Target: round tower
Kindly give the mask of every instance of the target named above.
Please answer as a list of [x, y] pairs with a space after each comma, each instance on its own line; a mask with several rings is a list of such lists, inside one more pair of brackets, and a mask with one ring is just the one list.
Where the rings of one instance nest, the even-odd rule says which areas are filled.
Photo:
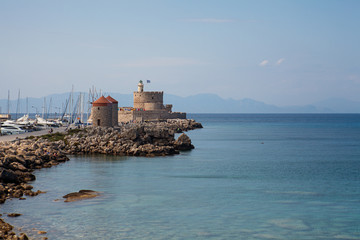
[[118, 126], [118, 101], [113, 98], [110, 96], [109, 95], [106, 99], [112, 103], [112, 126]]
[[163, 92], [134, 92], [134, 108], [141, 108], [147, 110], [159, 110], [164, 108], [163, 103]]
[[96, 128], [96, 126], [109, 127], [113, 126], [112, 114], [113, 110], [112, 107], [112, 103], [103, 96], [101, 96], [101, 97], [92, 103], [92, 115], [91, 113], [92, 119], [92, 123]]
[[141, 79], [138, 84], [138, 92], [143, 92], [144, 84], [143, 86], [143, 82]]

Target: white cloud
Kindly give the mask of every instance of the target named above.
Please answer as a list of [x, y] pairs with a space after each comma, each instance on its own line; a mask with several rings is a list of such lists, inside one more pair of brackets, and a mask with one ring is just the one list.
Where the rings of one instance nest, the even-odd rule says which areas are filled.
[[124, 63], [117, 66], [126, 67], [160, 67], [179, 66], [203, 65], [207, 64], [198, 60], [185, 58], [169, 57], [159, 57], [157, 58], [145, 59]]
[[265, 66], [269, 64], [269, 61], [268, 60], [264, 60], [258, 65], [261, 66]]
[[276, 63], [276, 65], [279, 65], [285, 61], [285, 59], [284, 58], [280, 58]]
[[209, 18], [202, 18], [198, 19], [186, 19], [183, 21], [190, 22], [194, 22], [211, 23], [223, 23], [234, 22], [234, 20], [229, 19], [225, 19]]

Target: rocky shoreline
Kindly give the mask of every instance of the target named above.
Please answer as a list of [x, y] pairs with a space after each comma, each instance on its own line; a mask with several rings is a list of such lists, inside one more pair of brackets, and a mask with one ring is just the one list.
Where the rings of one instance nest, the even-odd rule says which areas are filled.
[[[90, 154], [107, 154], [123, 156], [163, 156], [177, 154], [183, 150], [189, 150], [194, 148], [189, 137], [183, 133], [179, 138], [175, 140], [175, 133], [179, 133], [198, 128], [202, 128], [202, 125], [193, 120], [181, 119], [176, 119], [165, 122], [155, 122], [126, 124], [115, 128], [110, 128], [92, 127], [81, 129], [76, 129], [70, 130], [65, 133], [48, 134], [40, 137], [30, 137], [26, 139], [18, 140], [11, 142], [0, 142], [0, 204], [11, 198], [18, 198], [23, 201], [28, 197], [35, 196], [44, 192], [38, 191], [33, 191], [33, 187], [28, 182], [36, 180], [33, 170], [44, 168], [48, 168], [58, 164], [69, 160], [67, 155]], [[12, 231], [13, 227], [0, 218], [0, 239], [29, 239], [26, 235], [22, 233], [18, 236]]]

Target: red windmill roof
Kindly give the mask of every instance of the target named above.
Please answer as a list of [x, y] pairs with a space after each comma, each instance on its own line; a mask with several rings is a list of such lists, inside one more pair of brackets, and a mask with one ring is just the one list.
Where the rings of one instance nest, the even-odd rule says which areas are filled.
[[94, 106], [109, 106], [107, 105], [112, 104], [110, 101], [103, 96], [102, 96], [91, 104]]
[[105, 98], [110, 101], [112, 103], [118, 103], [118, 101], [113, 98], [109, 95], [109, 96]]

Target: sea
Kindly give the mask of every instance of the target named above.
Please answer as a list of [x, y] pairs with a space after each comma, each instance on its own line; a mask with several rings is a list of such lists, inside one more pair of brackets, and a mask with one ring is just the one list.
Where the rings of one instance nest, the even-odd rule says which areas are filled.
[[[100, 155], [70, 156], [70, 161], [51, 168], [34, 171], [38, 180], [32, 182], [34, 189], [47, 192], [24, 200], [13, 199], [0, 206], [0, 211], [6, 221], [35, 239], [111, 239], [312, 239], [360, 239], [360, 114], [187, 114], [192, 118], [203, 124], [204, 128], [186, 132], [196, 149], [182, 152], [178, 155], [162, 157], [125, 157]], [[99, 197], [76, 202], [63, 202], [62, 195], [86, 189], [102, 192]], [[3, 214], [15, 212], [23, 214], [16, 218], [8, 218]], [[46, 235], [38, 235], [37, 231], [46, 231]]]

